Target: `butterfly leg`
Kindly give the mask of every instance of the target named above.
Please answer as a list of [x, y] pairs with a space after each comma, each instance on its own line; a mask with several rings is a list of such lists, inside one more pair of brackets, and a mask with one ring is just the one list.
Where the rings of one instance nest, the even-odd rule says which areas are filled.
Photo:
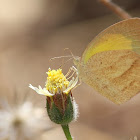
[[78, 76], [78, 70], [73, 66], [71, 68]]
[[[76, 73], [76, 76], [78, 74], [77, 72], [79, 71], [74, 66], [70, 67], [70, 68], [67, 74], [65, 75], [65, 77], [68, 77], [67, 79], [70, 79]], [[73, 73], [71, 75], [70, 74], [73, 71]], [[70, 75], [70, 76], [69, 75]], [[68, 76], [69, 76], [69, 77]]]
[[81, 79], [79, 79], [79, 83], [72, 89], [74, 89], [81, 85], [82, 83]]
[[70, 68], [65, 76], [66, 77], [68, 77], [72, 70], [71, 68]]
[[[77, 84], [79, 80], [78, 71], [73, 65], [69, 70], [67, 74], [66, 75], [66, 76], [70, 76], [66, 79], [71, 79], [69, 82], [68, 88], [63, 92], [66, 93], [67, 93], [73, 89], [74, 89], [81, 84]], [[74, 78], [73, 76], [74, 74]], [[72, 72], [72, 73], [71, 74], [71, 72]]]
[[132, 17], [124, 10], [119, 6], [111, 1], [112, 0], [97, 0], [103, 4], [107, 7], [118, 16], [122, 19], [128, 19]]
[[73, 70], [77, 77], [75, 79], [76, 84], [78, 81], [79, 78], [79, 82], [76, 86], [75, 85], [73, 89], [74, 89], [81, 85], [82, 81], [79, 77], [78, 70], [73, 66], [72, 65], [71, 70]]

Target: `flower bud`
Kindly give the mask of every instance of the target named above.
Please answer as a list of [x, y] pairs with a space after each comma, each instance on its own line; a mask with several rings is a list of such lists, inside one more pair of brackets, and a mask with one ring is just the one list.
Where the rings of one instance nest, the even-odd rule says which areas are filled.
[[[69, 123], [73, 120], [76, 120], [78, 112], [77, 109], [78, 108], [76, 103], [75, 102], [71, 92], [72, 89], [75, 88], [78, 82], [78, 73], [76, 68], [75, 67], [71, 67], [71, 68], [67, 74], [65, 76], [62, 72], [62, 69], [54, 70], [49, 69], [47, 73], [48, 75], [46, 83], [45, 88], [42, 89], [40, 85], [39, 88], [35, 87], [34, 88], [31, 84], [29, 87], [36, 91], [38, 94], [45, 95], [46, 97], [46, 106], [48, 114], [51, 120], [52, 121], [58, 124], [64, 125]], [[73, 73], [70, 75], [71, 71]], [[75, 77], [72, 76], [75, 74]], [[67, 79], [72, 79], [70, 80]]]
[[74, 105], [75, 105], [74, 101], [75, 102], [73, 98], [71, 93], [67, 94], [64, 94], [58, 93], [56, 94], [52, 97], [47, 97], [46, 108], [47, 108], [48, 116], [50, 117], [51, 121], [55, 122], [55, 123], [64, 125], [69, 123], [73, 120], [76, 119], [75, 116], [76, 113], [77, 115], [77, 109], [76, 111]]

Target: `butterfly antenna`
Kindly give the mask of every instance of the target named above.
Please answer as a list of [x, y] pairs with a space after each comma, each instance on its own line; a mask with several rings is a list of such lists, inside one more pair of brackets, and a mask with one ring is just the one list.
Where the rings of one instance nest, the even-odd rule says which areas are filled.
[[61, 64], [59, 68], [61, 68], [69, 61], [74, 58], [74, 56], [72, 52], [69, 48], [65, 48], [64, 51], [66, 50], [70, 50], [69, 51], [71, 55], [63, 56], [65, 55], [62, 56], [54, 57], [49, 60], [51, 61], [57, 59], [64, 58], [66, 58], [71, 57], [69, 59], [62, 63], [62, 66]]
[[69, 48], [65, 48], [64, 51], [66, 50], [70, 50], [69, 51], [71, 55], [73, 59], [74, 57], [74, 56], [72, 52]]
[[59, 68], [62, 68], [66, 63], [72, 59], [74, 59], [72, 57], [67, 60], [61, 65], [60, 66]]
[[55, 59], [65, 58], [69, 57], [73, 57], [70, 55], [66, 55], [68, 56], [62, 56], [54, 57], [50, 59], [51, 61]]

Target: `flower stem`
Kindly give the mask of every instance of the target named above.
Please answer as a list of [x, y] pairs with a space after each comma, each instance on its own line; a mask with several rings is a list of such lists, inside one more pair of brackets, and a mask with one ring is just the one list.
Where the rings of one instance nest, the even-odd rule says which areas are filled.
[[72, 140], [72, 137], [69, 130], [69, 126], [67, 125], [61, 125], [67, 139], [68, 140]]

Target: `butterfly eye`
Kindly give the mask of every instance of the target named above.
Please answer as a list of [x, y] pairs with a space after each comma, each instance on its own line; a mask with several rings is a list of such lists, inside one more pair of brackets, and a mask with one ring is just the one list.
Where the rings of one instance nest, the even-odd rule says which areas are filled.
[[80, 61], [80, 57], [76, 56], [72, 59], [75, 59], [73, 61], [74, 65], [78, 66]]

